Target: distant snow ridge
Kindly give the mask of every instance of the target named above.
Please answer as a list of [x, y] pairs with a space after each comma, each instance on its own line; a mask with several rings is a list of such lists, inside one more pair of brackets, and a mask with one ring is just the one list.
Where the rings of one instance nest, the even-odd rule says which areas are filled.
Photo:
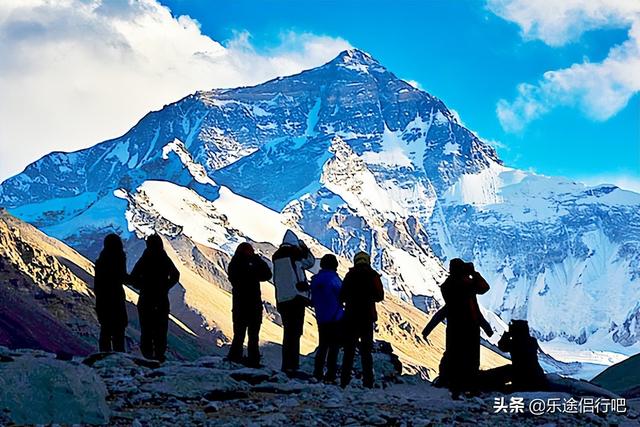
[[505, 167], [493, 148], [467, 129], [440, 100], [399, 79], [368, 54], [355, 49], [344, 52], [327, 64], [292, 76], [278, 78], [256, 86], [199, 92], [146, 116], [123, 136], [74, 153], [53, 153], [28, 166], [24, 172], [4, 182], [0, 188], [0, 205], [92, 257], [104, 232], [113, 229], [126, 235], [143, 229], [190, 235], [200, 243], [228, 251], [242, 238], [277, 243], [284, 227], [299, 228], [324, 247], [348, 258], [361, 249], [370, 251], [389, 291], [424, 309], [440, 304], [439, 284], [443, 280], [447, 261], [456, 256], [473, 261], [491, 282], [492, 291], [480, 298], [483, 305], [503, 319], [526, 318], [551, 355], [567, 354], [567, 350], [629, 354], [640, 351], [640, 195], [609, 186], [588, 187], [562, 179], [547, 177]]

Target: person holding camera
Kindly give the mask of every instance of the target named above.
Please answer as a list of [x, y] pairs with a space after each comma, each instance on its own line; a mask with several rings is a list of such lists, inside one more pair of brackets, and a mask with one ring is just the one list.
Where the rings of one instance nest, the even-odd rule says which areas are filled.
[[232, 286], [232, 303], [233, 339], [227, 359], [234, 362], [243, 363], [243, 346], [246, 334], [248, 334], [248, 356], [245, 363], [251, 367], [260, 367], [259, 336], [262, 319], [262, 303], [260, 282], [270, 280], [273, 275], [268, 264], [255, 252], [253, 247], [247, 241], [239, 244], [228, 266], [228, 278]]
[[[498, 342], [498, 346], [501, 351], [510, 353], [511, 357], [511, 365], [495, 368], [489, 372], [496, 372], [493, 377], [494, 383], [497, 378], [499, 386], [504, 386], [510, 382], [512, 386], [507, 391], [526, 391], [545, 390], [547, 387], [547, 381], [543, 370], [538, 361], [538, 354], [539, 346], [537, 340], [531, 336], [527, 320], [512, 320], [509, 325], [509, 330], [503, 334]], [[487, 376], [491, 377], [491, 373]]]
[[457, 398], [461, 392], [473, 392], [477, 390], [477, 384], [480, 362], [480, 330], [483, 318], [477, 300], [477, 295], [486, 293], [490, 288], [487, 282], [475, 269], [473, 263], [466, 263], [458, 258], [450, 260], [449, 269], [449, 276], [441, 286], [441, 290], [447, 309], [446, 347], [445, 351], [446, 359], [441, 369], [447, 373], [448, 379], [448, 385], [453, 397]]
[[300, 240], [292, 230], [287, 230], [280, 246], [272, 256], [273, 266], [273, 280], [276, 291], [277, 309], [281, 316], [283, 329], [282, 358], [281, 370], [289, 375], [294, 376], [299, 372], [300, 341], [303, 331], [304, 318], [306, 306], [310, 305], [310, 287], [304, 271], [311, 269], [315, 263], [315, 258], [305, 243]]

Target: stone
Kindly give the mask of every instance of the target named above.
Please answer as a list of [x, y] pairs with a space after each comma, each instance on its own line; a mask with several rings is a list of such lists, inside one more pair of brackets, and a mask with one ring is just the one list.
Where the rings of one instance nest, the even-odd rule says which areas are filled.
[[12, 362], [0, 364], [0, 411], [5, 411], [12, 422], [18, 424], [104, 424], [109, 421], [110, 411], [106, 403], [107, 389], [100, 377], [91, 369], [83, 365], [78, 365], [54, 359], [50, 357], [35, 357], [26, 354]]
[[235, 380], [229, 376], [227, 371], [201, 367], [179, 366], [168, 366], [155, 371], [155, 375], [140, 387], [143, 391], [167, 395], [182, 399], [197, 399], [204, 397], [208, 400], [226, 400], [245, 396], [248, 386]]

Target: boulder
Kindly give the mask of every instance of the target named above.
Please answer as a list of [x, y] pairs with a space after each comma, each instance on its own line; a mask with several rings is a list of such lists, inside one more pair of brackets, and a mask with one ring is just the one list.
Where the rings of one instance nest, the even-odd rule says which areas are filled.
[[106, 401], [107, 389], [99, 376], [88, 367], [59, 360], [25, 355], [8, 362], [0, 364], [0, 412], [4, 412], [14, 424], [104, 424], [108, 422], [110, 413]]
[[147, 376], [147, 382], [141, 386], [143, 391], [171, 396], [182, 400], [197, 399], [208, 396], [208, 400], [225, 400], [224, 396], [240, 396], [249, 389], [246, 383], [237, 381], [229, 376], [229, 372], [224, 370], [200, 367], [174, 365], [163, 367], [154, 371]]

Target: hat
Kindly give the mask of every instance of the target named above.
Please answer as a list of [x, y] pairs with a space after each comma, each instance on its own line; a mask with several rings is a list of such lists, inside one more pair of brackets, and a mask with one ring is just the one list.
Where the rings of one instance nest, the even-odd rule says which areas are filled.
[[365, 264], [370, 264], [370, 255], [365, 252], [361, 251], [356, 254], [353, 259], [354, 265]]
[[463, 271], [465, 267], [465, 263], [462, 259], [458, 258], [455, 258], [449, 261], [449, 273], [452, 274], [461, 274]]

